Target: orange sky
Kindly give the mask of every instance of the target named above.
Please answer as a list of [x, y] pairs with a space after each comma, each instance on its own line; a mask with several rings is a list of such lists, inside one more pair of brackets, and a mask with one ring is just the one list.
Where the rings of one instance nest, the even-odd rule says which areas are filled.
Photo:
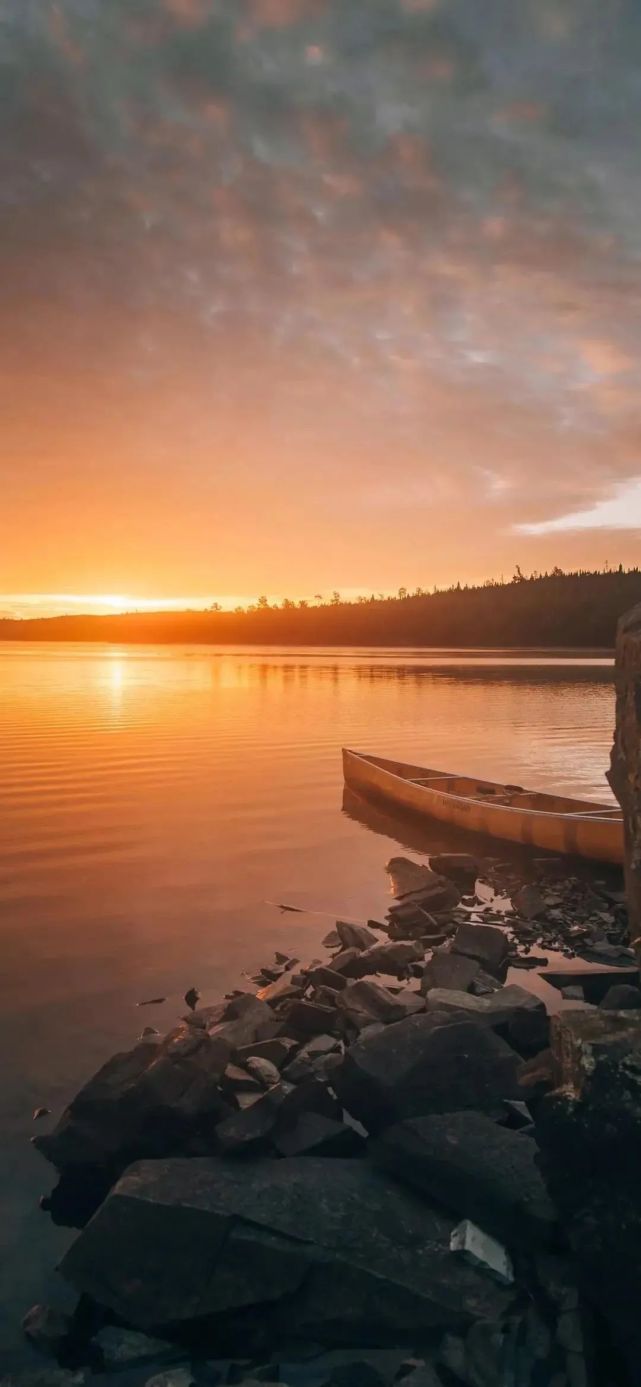
[[6, 205], [0, 333], [0, 612], [45, 612], [110, 593], [132, 602], [236, 600], [429, 586], [539, 568], [638, 562], [641, 512], [638, 156], [620, 124], [623, 99], [629, 129], [641, 100], [635, 81], [641, 53], [632, 0], [620, 0], [616, 33], [597, 0], [525, 0], [508, 28], [508, 0], [494, 0], [482, 18], [474, 0], [351, 0], [215, 0], [113, 0], [108, 7], [61, 0], [31, 16], [11, 2], [6, 23], [9, 104], [0, 172]]

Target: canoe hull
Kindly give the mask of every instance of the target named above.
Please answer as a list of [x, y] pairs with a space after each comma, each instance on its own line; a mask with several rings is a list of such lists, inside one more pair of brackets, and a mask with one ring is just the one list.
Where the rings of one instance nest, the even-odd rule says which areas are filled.
[[[344, 778], [347, 784], [358, 793], [389, 802], [414, 815], [437, 820], [463, 830], [560, 854], [581, 857], [590, 860], [619, 864], [623, 863], [623, 827], [621, 818], [608, 818], [609, 806], [601, 806], [604, 818], [593, 815], [600, 806], [584, 802], [581, 812], [576, 812], [577, 801], [567, 801], [570, 812], [548, 811], [544, 809], [520, 808], [485, 802], [463, 795], [444, 792], [436, 787], [414, 783], [422, 775], [439, 779], [439, 773], [398, 762], [386, 761], [343, 749]], [[535, 802], [546, 797], [533, 794], [528, 797]], [[449, 779], [444, 771], [442, 779]]]

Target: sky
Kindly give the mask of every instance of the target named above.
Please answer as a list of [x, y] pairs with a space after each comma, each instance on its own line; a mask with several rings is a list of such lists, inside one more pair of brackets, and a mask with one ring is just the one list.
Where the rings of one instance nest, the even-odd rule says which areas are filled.
[[634, 0], [260, 0], [0, 0], [0, 270], [0, 613], [28, 614], [246, 598], [423, 587], [549, 567], [637, 562], [641, 551], [641, 6]]

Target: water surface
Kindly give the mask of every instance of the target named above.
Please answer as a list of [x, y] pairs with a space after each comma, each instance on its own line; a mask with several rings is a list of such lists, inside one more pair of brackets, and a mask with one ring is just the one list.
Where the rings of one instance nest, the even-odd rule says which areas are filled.
[[[77, 1087], [115, 1048], [132, 1044], [144, 1023], [165, 1027], [181, 1012], [183, 991], [196, 983], [208, 1002], [279, 948], [309, 956], [329, 926], [323, 915], [282, 915], [269, 902], [283, 901], [349, 917], [379, 916], [385, 908], [384, 862], [403, 843], [419, 854], [433, 846], [458, 846], [438, 831], [404, 825], [343, 798], [340, 745], [598, 800], [611, 798], [605, 779], [615, 711], [611, 660], [570, 656], [374, 650], [84, 646], [0, 643], [0, 1039], [4, 1056], [0, 1092], [2, 1218], [0, 1222], [0, 1347], [3, 1367], [24, 1359], [14, 1322], [34, 1300], [52, 1295], [50, 1270], [68, 1239], [37, 1211], [37, 1195], [51, 1186], [50, 1170], [29, 1146], [32, 1109], [43, 1102], [58, 1112]], [[139, 1012], [138, 999], [166, 994], [165, 1006]]]

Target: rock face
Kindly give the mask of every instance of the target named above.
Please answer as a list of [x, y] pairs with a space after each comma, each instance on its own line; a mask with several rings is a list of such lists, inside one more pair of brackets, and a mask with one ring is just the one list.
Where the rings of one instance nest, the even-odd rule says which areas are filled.
[[392, 1126], [374, 1142], [373, 1153], [377, 1162], [421, 1193], [465, 1219], [471, 1220], [510, 1247], [519, 1246], [526, 1248], [551, 1242], [556, 1230], [556, 1216], [536, 1162], [537, 1148], [533, 1138], [498, 1125], [483, 1113], [468, 1111], [414, 1119]]
[[608, 779], [623, 811], [625, 835], [625, 870], [630, 936], [638, 953], [641, 952], [641, 604], [621, 618], [618, 626], [616, 656], [616, 729]]
[[449, 1255], [453, 1221], [435, 1212], [372, 1167], [360, 1161], [308, 1157], [236, 1165], [208, 1158], [137, 1163], [127, 1171], [63, 1260], [62, 1272], [73, 1285], [142, 1330], [209, 1316], [228, 1322], [230, 1315], [255, 1309], [275, 1334], [286, 1332], [318, 1342], [384, 1344], [435, 1328], [462, 1325], [503, 1313], [507, 1294], [481, 1274]]
[[610, 1328], [613, 1355], [627, 1362], [630, 1384], [637, 1384], [641, 1349], [641, 1318], [638, 1311], [638, 1289], [641, 1284], [641, 1202], [639, 1198], [639, 1170], [641, 1166], [641, 1016], [638, 1011], [569, 1011], [552, 1019], [552, 1042], [557, 1088], [542, 1101], [537, 1116], [537, 1137], [542, 1151], [543, 1171], [569, 1237], [576, 1260], [582, 1290], [586, 1300], [605, 1316]]
[[134, 1159], [181, 1152], [192, 1138], [211, 1139], [216, 1125], [230, 1112], [219, 1086], [236, 1049], [273, 1036], [280, 1026], [271, 1008], [249, 993], [217, 1006], [197, 1012], [158, 1043], [146, 1041], [108, 1061], [77, 1094], [52, 1133], [36, 1137], [34, 1145], [59, 1171], [100, 1169], [113, 1178]]
[[467, 992], [473, 980], [480, 970], [480, 963], [475, 959], [456, 953], [441, 951], [435, 951], [424, 969], [420, 990], [424, 995], [434, 988], [446, 988], [463, 992]]
[[520, 1097], [516, 1078], [519, 1060], [514, 1050], [486, 1026], [439, 1010], [414, 1016], [387, 1027], [381, 1032], [364, 1036], [351, 1046], [333, 1077], [333, 1084], [346, 1109], [372, 1133], [404, 1118], [470, 1108], [492, 1110], [504, 1099]]
[[477, 960], [484, 970], [496, 976], [503, 976], [509, 951], [509, 944], [506, 936], [502, 930], [496, 927], [463, 922], [459, 927], [454, 938], [453, 947], [454, 952]]
[[397, 995], [378, 983], [368, 980], [351, 982], [337, 998], [337, 1006], [341, 1013], [360, 1030], [376, 1022], [388, 1023], [398, 1022], [414, 1012], [424, 1011], [425, 1004], [424, 999], [416, 993], [412, 993], [406, 990]]
[[451, 1011], [486, 1024], [499, 1031], [520, 1052], [527, 1055], [547, 1047], [549, 1035], [549, 1021], [544, 1003], [532, 993], [515, 984], [500, 988], [490, 995], [479, 997], [445, 988], [432, 988], [427, 996], [427, 1010]]

